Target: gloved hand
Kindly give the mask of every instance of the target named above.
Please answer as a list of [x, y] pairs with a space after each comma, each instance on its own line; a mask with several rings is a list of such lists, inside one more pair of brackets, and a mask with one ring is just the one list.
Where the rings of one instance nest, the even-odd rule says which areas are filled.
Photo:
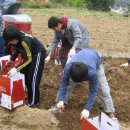
[[6, 62], [6, 66], [9, 67], [10, 67], [13, 62], [14, 61], [9, 60]]
[[120, 66], [122, 67], [128, 67], [129, 63], [125, 63]]
[[72, 48], [69, 52], [68, 55], [69, 58], [73, 57], [76, 53], [76, 50]]
[[69, 53], [68, 52], [68, 56], [67, 63], [68, 63], [76, 53], [75, 49], [71, 49]]
[[84, 109], [83, 110], [81, 113], [81, 117], [80, 120], [84, 119], [82, 118], [88, 119], [89, 117], [90, 112], [88, 110]]
[[48, 63], [51, 58], [50, 56], [47, 56], [45, 60], [45, 63]]
[[65, 108], [64, 103], [63, 101], [59, 101], [56, 106], [58, 109], [64, 109]]
[[10, 70], [7, 75], [9, 77], [11, 77], [17, 73], [17, 69], [15, 68], [14, 68]]

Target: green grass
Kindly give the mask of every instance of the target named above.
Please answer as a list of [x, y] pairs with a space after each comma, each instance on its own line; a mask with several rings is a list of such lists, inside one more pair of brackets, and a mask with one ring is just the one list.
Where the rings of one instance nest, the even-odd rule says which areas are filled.
[[20, 7], [25, 8], [29, 8], [38, 9], [47, 8], [51, 8], [55, 7], [52, 3], [48, 3], [46, 4], [33, 2], [29, 3], [30, 2], [22, 2], [21, 4], [22, 6]]
[[22, 8], [21, 11], [22, 12], [31, 16], [46, 16], [48, 17], [53, 16], [62, 17], [64, 16], [72, 18], [84, 19], [88, 20], [86, 19], [95, 19], [99, 20], [97, 19], [107, 20], [105, 19], [110, 20], [120, 20], [118, 21], [123, 20], [130, 20], [130, 17], [125, 17], [119, 14], [109, 12], [95, 11], [89, 11], [85, 9], [81, 9], [69, 8], [52, 8], [46, 9], [48, 8], [36, 9]]

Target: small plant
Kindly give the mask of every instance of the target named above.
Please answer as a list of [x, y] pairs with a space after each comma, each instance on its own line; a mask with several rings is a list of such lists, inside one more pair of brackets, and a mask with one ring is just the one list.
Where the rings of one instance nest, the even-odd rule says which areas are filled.
[[108, 8], [114, 4], [114, 0], [85, 0], [87, 4], [87, 8], [91, 10], [97, 10], [102, 11], [106, 11], [110, 10], [110, 8]]

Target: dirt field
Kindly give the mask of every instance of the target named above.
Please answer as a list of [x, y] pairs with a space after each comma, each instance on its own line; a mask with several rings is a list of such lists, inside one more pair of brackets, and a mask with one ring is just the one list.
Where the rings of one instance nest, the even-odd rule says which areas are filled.
[[97, 50], [116, 51], [121, 52], [125, 52], [130, 53], [130, 42], [129, 44], [130, 39], [129, 34], [130, 36], [130, 27], [129, 29], [130, 21], [130, 17], [124, 17], [117, 14], [98, 12], [89, 11], [85, 10], [75, 9], [66, 9], [62, 8], [60, 9], [46, 9], [32, 10], [28, 9], [24, 10], [21, 10], [21, 12], [25, 13], [31, 16], [32, 16], [33, 22], [33, 34], [39, 38], [42, 42], [46, 44], [51, 42], [51, 40], [53, 37], [53, 31], [48, 29], [47, 22], [50, 16], [64, 17], [65, 16], [67, 17], [79, 19], [86, 27], [90, 33], [90, 46], [95, 49]]
[[[117, 116], [122, 125], [122, 122], [124, 127], [124, 125], [128, 127], [124, 129], [121, 130], [128, 130], [130, 129], [129, 125], [130, 127], [130, 98], [129, 94], [130, 88], [129, 86], [130, 82], [129, 78], [130, 78], [129, 74], [130, 72], [130, 68], [128, 69], [123, 69], [119, 67], [120, 64], [124, 62], [125, 62], [125, 60], [120, 58], [118, 59], [106, 58], [105, 57], [103, 61], [106, 69], [107, 80], [108, 79], [111, 90], [112, 95], [114, 102], [116, 110]], [[62, 129], [63, 130], [81, 130], [80, 113], [83, 108], [84, 104], [86, 100], [86, 95], [88, 92], [88, 84], [87, 82], [82, 85], [77, 87], [74, 92], [69, 104], [66, 108], [63, 115], [61, 116], [60, 121], [60, 126]], [[54, 104], [54, 99], [55, 99], [59, 84], [58, 75], [59, 74], [55, 72], [59, 72], [59, 68], [56, 66], [50, 64], [45, 66], [45, 74], [43, 75], [43, 79], [41, 85], [41, 94], [42, 92], [41, 99], [41, 104], [40, 109], [44, 108], [47, 109], [50, 107], [50, 104]], [[91, 113], [91, 116], [95, 116], [99, 114], [100, 110], [102, 110], [101, 103], [100, 105], [100, 100], [97, 98], [96, 102], [93, 109]]]
[[[69, 104], [64, 111], [59, 120], [59, 125], [57, 120], [49, 113], [44, 110], [49, 108], [55, 104], [55, 99], [60, 83], [60, 78], [58, 74], [61, 69], [59, 66], [55, 66], [53, 61], [45, 65], [45, 71], [44, 71], [40, 87], [41, 97], [40, 106], [36, 109], [32, 109], [24, 107], [13, 112], [10, 112], [6, 110], [0, 109], [0, 114], [2, 115], [0, 118], [0, 130], [60, 130], [58, 129], [65, 130], [81, 130], [80, 112], [82, 111], [86, 98], [88, 91], [88, 83], [86, 82], [76, 88], [72, 96]], [[50, 9], [36, 10], [24, 9], [20, 11], [31, 16], [33, 20], [33, 24], [32, 28], [33, 34], [41, 40], [45, 44], [50, 43], [53, 36], [53, 31], [49, 30], [47, 26], [47, 21], [50, 16], [60, 16], [58, 17], [66, 16], [76, 18], [83, 22], [88, 29], [91, 35], [91, 39], [90, 46], [95, 49], [99, 51], [115, 51], [130, 54], [130, 37], [129, 39], [130, 31], [129, 27], [130, 25], [130, 18], [122, 17], [121, 16], [109, 13], [93, 12], [87, 12], [86, 10], [64, 9]], [[130, 93], [129, 95], [130, 89], [130, 66], [128, 69], [124, 69], [120, 68], [120, 64], [125, 63], [127, 59], [123, 58], [115, 58], [117, 59], [109, 58], [103, 58], [103, 62], [105, 66], [106, 70], [107, 79], [108, 79], [111, 90], [111, 92], [116, 110], [117, 116], [120, 122], [121, 126], [121, 130], [130, 130]], [[97, 116], [102, 108], [98, 97], [91, 112], [91, 116]]]

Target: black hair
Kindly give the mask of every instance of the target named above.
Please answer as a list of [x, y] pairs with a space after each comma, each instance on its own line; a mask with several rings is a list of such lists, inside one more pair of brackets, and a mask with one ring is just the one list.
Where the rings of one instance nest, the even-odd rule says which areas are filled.
[[70, 76], [74, 82], [82, 82], [86, 79], [84, 78], [87, 78], [88, 73], [88, 69], [87, 65], [82, 62], [76, 62], [72, 63], [72, 64], [70, 68]]
[[60, 22], [60, 19], [56, 17], [50, 17], [48, 21], [48, 28], [50, 28], [57, 27]]
[[21, 41], [22, 34], [21, 33], [15, 26], [8, 26], [6, 27], [5, 27], [3, 32], [3, 36], [5, 43], [7, 43], [12, 40], [16, 39], [20, 41]]

